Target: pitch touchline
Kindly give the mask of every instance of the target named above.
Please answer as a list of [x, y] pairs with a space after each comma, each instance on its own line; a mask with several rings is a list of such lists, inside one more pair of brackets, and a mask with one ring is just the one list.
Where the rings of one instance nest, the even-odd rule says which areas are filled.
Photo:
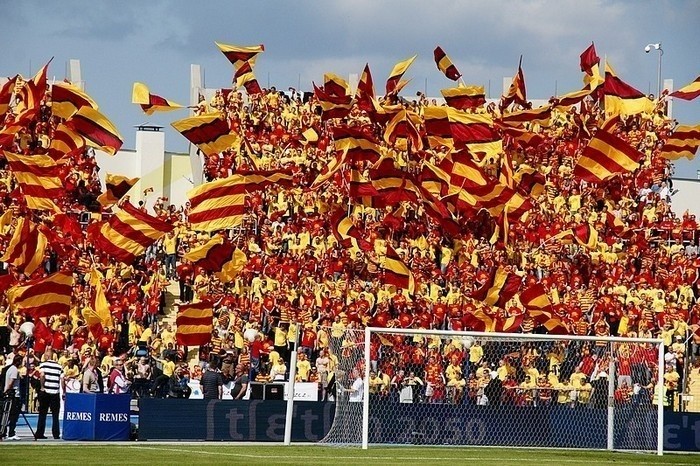
[[[193, 450], [172, 448], [163, 448], [144, 446], [138, 446], [134, 445], [127, 448], [162, 451], [169, 451], [173, 452], [238, 457], [251, 458], [264, 460], [267, 459], [277, 459], [282, 460], [286, 459], [315, 460], [333, 459], [338, 460], [354, 460], [413, 461], [427, 459], [423, 457], [397, 457], [375, 456], [334, 456], [330, 458], [326, 456], [296, 455], [267, 455], [197, 450]], [[489, 456], [481, 457], [460, 457], [459, 460], [470, 460], [509, 461], [516, 460], [516, 457], [500, 458]], [[580, 463], [582, 459], [550, 459], [542, 458], [537, 460], [539, 463]], [[697, 463], [674, 463], [656, 462], [634, 461], [638, 465], [661, 465], [665, 464], [681, 466], [695, 466]], [[454, 461], [456, 457], [430, 457], [430, 461]], [[599, 464], [604, 463], [610, 464], [615, 463], [619, 463], [620, 459], [612, 460], [597, 460], [594, 461]]]

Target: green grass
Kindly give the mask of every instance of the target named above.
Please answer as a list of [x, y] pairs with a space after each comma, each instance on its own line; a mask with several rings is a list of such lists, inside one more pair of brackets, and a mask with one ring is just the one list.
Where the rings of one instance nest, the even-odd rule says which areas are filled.
[[604, 464], [621, 465], [700, 465], [700, 456], [668, 454], [662, 457], [649, 454], [618, 453], [565, 450], [537, 450], [498, 448], [454, 448], [372, 447], [368, 450], [353, 448], [335, 448], [312, 445], [284, 447], [277, 445], [237, 445], [229, 443], [214, 443], [198, 444], [173, 442], [168, 444], [143, 442], [124, 444], [81, 444], [37, 443], [28, 441], [24, 444], [0, 444], [0, 464], [11, 465], [101, 464], [140, 465], [177, 464], [181, 465], [198, 464], [263, 464], [268, 465], [291, 464], [305, 465], [328, 464], [350, 464], [357, 466], [368, 464], [388, 465], [399, 464], [457, 464], [522, 465], [527, 464], [565, 466]]

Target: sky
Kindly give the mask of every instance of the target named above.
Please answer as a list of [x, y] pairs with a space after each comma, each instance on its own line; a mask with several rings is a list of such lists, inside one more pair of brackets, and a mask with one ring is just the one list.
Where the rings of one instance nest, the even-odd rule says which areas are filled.
[[[655, 93], [659, 52], [644, 53], [645, 44], [662, 42], [662, 78], [673, 79], [676, 90], [700, 75], [700, 0], [565, 0], [549, 1], [391, 0], [201, 1], [104, 1], [62, 0], [58, 2], [0, 0], [4, 19], [0, 34], [0, 76], [32, 75], [53, 56], [48, 78], [64, 79], [69, 59], [80, 59], [85, 88], [122, 133], [126, 148], [134, 148], [134, 126], [147, 123], [169, 127], [171, 121], [187, 116], [185, 111], [146, 116], [130, 101], [133, 81], [145, 82], [152, 92], [182, 104], [188, 104], [190, 63], [202, 65], [207, 88], [231, 87], [232, 66], [213, 42], [241, 45], [265, 44], [265, 51], [258, 59], [255, 72], [262, 87], [311, 89], [311, 81], [321, 82], [324, 71], [347, 77], [351, 73], [360, 74], [366, 62], [370, 64], [377, 93], [383, 91], [384, 82], [394, 64], [418, 53], [418, 59], [404, 76], [412, 80], [402, 94], [412, 97], [418, 90], [437, 97], [440, 89], [454, 85], [436, 69], [431, 52], [440, 44], [461, 72], [466, 83], [484, 85], [495, 99], [501, 93], [503, 77], [514, 75], [521, 54], [529, 99], [542, 99], [582, 88], [579, 55], [593, 40], [599, 55], [607, 58], [621, 78], [643, 92]], [[700, 101], [689, 102], [674, 100], [673, 117], [684, 124], [700, 124]], [[186, 152], [187, 142], [172, 129], [166, 130], [166, 150]], [[700, 162], [678, 162], [676, 176], [695, 178]]]

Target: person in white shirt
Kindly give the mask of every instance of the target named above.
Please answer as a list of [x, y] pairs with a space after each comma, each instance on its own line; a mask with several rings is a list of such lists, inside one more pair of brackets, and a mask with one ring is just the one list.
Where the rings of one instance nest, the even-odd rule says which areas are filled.
[[348, 389], [350, 402], [362, 402], [364, 393], [364, 384], [359, 370], [355, 369], [352, 373], [354, 380], [352, 385], [350, 389]]

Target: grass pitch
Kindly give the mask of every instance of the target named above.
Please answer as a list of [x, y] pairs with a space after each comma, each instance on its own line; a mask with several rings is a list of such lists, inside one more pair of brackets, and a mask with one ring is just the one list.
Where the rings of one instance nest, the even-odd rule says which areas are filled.
[[328, 464], [351, 464], [355, 466], [369, 464], [388, 465], [417, 463], [421, 464], [522, 465], [526, 464], [566, 466], [602, 464], [639, 466], [654, 465], [700, 465], [700, 456], [671, 454], [660, 457], [649, 454], [637, 454], [610, 452], [563, 450], [536, 450], [501, 448], [452, 448], [372, 447], [368, 450], [353, 448], [337, 448], [312, 445], [284, 447], [279, 445], [215, 443], [164, 443], [138, 442], [115, 444], [36, 443], [28, 440], [21, 444], [4, 442], [0, 447], [0, 465], [46, 465], [69, 464], [92, 465], [125, 464], [132, 465], [246, 464], [275, 465], [286, 464], [305, 465]]

